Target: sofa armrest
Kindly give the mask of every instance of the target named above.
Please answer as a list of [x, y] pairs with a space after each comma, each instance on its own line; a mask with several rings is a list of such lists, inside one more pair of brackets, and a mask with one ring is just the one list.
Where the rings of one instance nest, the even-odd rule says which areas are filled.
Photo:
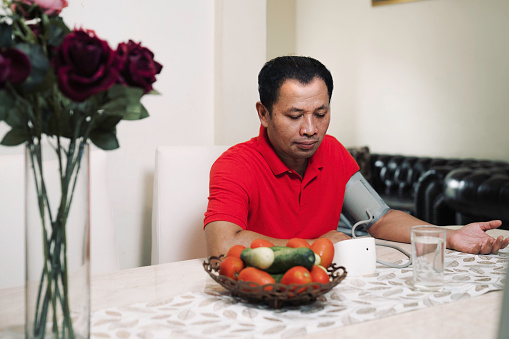
[[436, 225], [450, 225], [455, 223], [455, 212], [445, 203], [444, 194], [444, 181], [447, 174], [455, 168], [451, 166], [437, 166], [430, 169], [419, 178], [415, 187], [415, 216], [420, 219]]
[[463, 223], [473, 221], [482, 221], [496, 219], [500, 219], [506, 223], [509, 227], [509, 166], [486, 168], [479, 168], [475, 169], [463, 168], [452, 170], [445, 178], [445, 189], [444, 194], [446, 203], [458, 213]]

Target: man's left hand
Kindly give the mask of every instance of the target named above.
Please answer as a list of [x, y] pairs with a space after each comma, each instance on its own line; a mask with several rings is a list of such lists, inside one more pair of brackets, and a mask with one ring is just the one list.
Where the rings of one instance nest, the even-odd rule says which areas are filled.
[[509, 243], [509, 238], [504, 238], [502, 235], [495, 239], [484, 232], [486, 231], [497, 228], [502, 224], [500, 220], [493, 220], [495, 221], [473, 223], [466, 225], [457, 231], [451, 232], [452, 234], [448, 236], [448, 247], [452, 249], [468, 253], [477, 254], [484, 254], [497, 253], [501, 249], [505, 248]]

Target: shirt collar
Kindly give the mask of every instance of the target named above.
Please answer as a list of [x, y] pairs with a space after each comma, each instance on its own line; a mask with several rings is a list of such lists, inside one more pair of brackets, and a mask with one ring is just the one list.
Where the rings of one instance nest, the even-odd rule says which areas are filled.
[[[274, 175], [279, 175], [285, 172], [289, 172], [291, 170], [283, 162], [279, 157], [273, 148], [268, 137], [266, 129], [263, 125], [260, 125], [259, 135], [257, 140], [257, 144], [258, 150], [264, 158], [267, 163], [271, 169]], [[308, 172], [315, 173], [323, 167], [323, 154], [321, 144], [320, 146], [312, 157], [308, 159], [308, 163], [305, 176]]]

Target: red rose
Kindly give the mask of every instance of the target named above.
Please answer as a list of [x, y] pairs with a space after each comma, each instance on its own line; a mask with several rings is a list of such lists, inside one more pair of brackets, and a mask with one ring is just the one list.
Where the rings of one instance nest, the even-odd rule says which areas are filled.
[[117, 48], [117, 54], [120, 58], [121, 62], [121, 70], [119, 79], [119, 83], [130, 86], [143, 88], [146, 94], [152, 90], [152, 85], [156, 80], [155, 75], [160, 73], [163, 66], [154, 60], [154, 54], [148, 49], [142, 46], [141, 43], [135, 43], [131, 40], [126, 43], [120, 43]]
[[75, 30], [67, 35], [64, 39], [61, 45], [56, 48], [55, 52], [55, 56], [52, 61], [58, 80], [59, 87], [62, 93], [71, 99], [79, 102], [83, 101], [92, 95], [108, 89], [116, 82], [119, 76], [119, 60], [115, 52], [108, 46], [107, 42], [98, 38], [93, 31]]
[[30, 7], [34, 5], [38, 5], [45, 14], [50, 15], [56, 15], [60, 13], [62, 9], [68, 6], [67, 0], [19, 0], [13, 3], [13, 9], [17, 10], [19, 13], [28, 18], [34, 18], [29, 12]]
[[29, 58], [22, 52], [18, 50], [14, 49], [7, 49], [3, 51], [0, 51], [0, 89], [5, 87], [6, 82], [17, 84], [21, 83], [27, 78], [30, 73], [31, 69]]

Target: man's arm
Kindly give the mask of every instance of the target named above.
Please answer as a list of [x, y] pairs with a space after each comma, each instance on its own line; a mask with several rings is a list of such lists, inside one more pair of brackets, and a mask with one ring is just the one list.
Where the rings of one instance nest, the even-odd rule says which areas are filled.
[[205, 234], [208, 246], [209, 255], [213, 255], [217, 256], [221, 254], [225, 254], [228, 252], [229, 248], [235, 245], [241, 245], [247, 247], [249, 247], [252, 241], [256, 239], [265, 239], [277, 246], [282, 246], [286, 245], [286, 241], [282, 239], [278, 239], [265, 236], [255, 232], [243, 230], [241, 227], [233, 223], [225, 221], [214, 221], [206, 225], [205, 230]]
[[372, 225], [368, 230], [371, 236], [376, 238], [406, 243], [410, 243], [411, 239], [410, 234], [410, 230], [412, 226], [423, 225], [432, 225], [414, 217], [407, 213], [400, 211], [391, 209]]
[[[504, 248], [509, 244], [509, 238], [505, 239], [501, 236], [496, 239], [485, 233], [485, 231], [499, 227], [502, 222], [498, 220], [475, 223], [469, 224], [458, 230], [447, 229], [447, 248], [469, 253], [482, 254], [496, 253], [499, 249]], [[373, 237], [388, 240], [407, 243], [411, 242], [410, 232], [411, 226], [422, 225], [431, 225], [404, 212], [395, 210], [389, 210], [386, 214], [371, 226], [368, 231]]]
[[[276, 246], [285, 246], [289, 239], [279, 239], [266, 236], [252, 231], [244, 230], [239, 226], [233, 223], [225, 221], [214, 221], [206, 225], [205, 230], [205, 234], [208, 246], [209, 255], [213, 255], [217, 256], [221, 254], [226, 254], [230, 247], [237, 245], [241, 245], [246, 247], [250, 246], [252, 241], [256, 239], [264, 239], [269, 241]], [[335, 231], [330, 231], [321, 236], [322, 237], [330, 238], [333, 243], [350, 238], [343, 233]], [[314, 243], [314, 239], [307, 239], [310, 244]]]

